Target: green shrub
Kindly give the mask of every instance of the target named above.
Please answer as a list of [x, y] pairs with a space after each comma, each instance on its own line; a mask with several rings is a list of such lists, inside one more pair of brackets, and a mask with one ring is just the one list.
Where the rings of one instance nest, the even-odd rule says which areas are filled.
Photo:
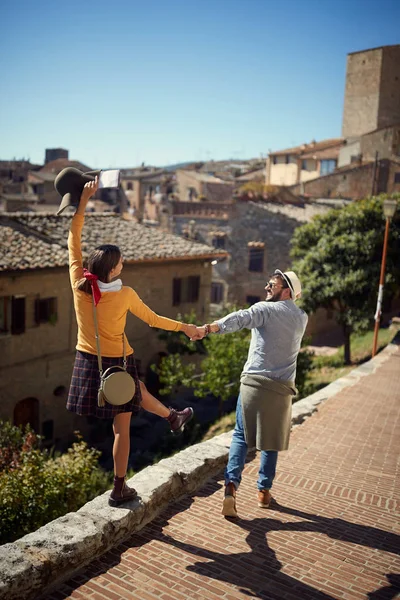
[[110, 483], [109, 476], [98, 467], [99, 452], [87, 446], [86, 442], [79, 440], [64, 454], [55, 458], [50, 456], [48, 451], [40, 449], [38, 436], [29, 428], [23, 431], [19, 428], [0, 421], [0, 520], [1, 524], [0, 543], [10, 542], [71, 511], [75, 511], [88, 501], [108, 488]]

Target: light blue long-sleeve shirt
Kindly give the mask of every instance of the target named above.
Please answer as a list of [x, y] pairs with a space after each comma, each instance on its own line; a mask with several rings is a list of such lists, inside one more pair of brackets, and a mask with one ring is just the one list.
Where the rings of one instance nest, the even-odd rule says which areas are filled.
[[251, 340], [247, 360], [243, 369], [243, 373], [262, 375], [274, 380], [295, 381], [297, 357], [308, 320], [308, 315], [291, 300], [285, 300], [276, 302], [258, 302], [248, 309], [238, 310], [217, 321], [220, 329], [219, 333], [231, 333], [246, 328], [251, 329]]

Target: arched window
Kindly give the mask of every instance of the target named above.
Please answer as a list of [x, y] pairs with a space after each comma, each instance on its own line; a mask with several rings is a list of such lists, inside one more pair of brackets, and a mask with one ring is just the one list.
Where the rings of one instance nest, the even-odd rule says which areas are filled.
[[19, 426], [25, 427], [29, 423], [32, 428], [37, 432], [39, 431], [39, 401], [35, 398], [29, 397], [20, 401], [15, 405], [14, 412], [14, 425]]
[[133, 185], [131, 181], [129, 181], [128, 180], [126, 189], [129, 190], [133, 190]]

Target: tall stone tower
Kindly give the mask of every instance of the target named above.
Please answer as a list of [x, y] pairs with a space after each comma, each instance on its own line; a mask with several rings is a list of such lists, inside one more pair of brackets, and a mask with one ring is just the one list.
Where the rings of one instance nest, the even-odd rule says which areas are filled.
[[347, 56], [347, 65], [345, 95], [342, 128], [342, 137], [347, 139], [356, 138], [368, 132], [388, 126], [400, 123], [400, 45], [393, 45], [352, 53]]

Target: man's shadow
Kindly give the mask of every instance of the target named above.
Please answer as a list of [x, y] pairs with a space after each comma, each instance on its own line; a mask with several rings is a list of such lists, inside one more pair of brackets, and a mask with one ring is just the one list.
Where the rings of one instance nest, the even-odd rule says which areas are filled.
[[[273, 517], [277, 514], [265, 509], [263, 517], [250, 520], [238, 519], [230, 520], [232, 525], [231, 538], [235, 542], [237, 527], [248, 532], [246, 539], [250, 551], [235, 553], [227, 553], [212, 551], [197, 545], [179, 541], [164, 531], [168, 526], [168, 520], [190, 508], [196, 497], [205, 497], [213, 495], [222, 486], [213, 480], [192, 497], [184, 497], [167, 507], [163, 513], [130, 538], [87, 566], [71, 581], [61, 587], [58, 591], [60, 597], [67, 597], [75, 589], [97, 575], [101, 575], [120, 563], [121, 555], [129, 548], [141, 547], [155, 539], [204, 559], [186, 567], [187, 571], [237, 586], [242, 594], [265, 600], [281, 600], [285, 594], [292, 593], [298, 598], [326, 600], [335, 600], [332, 596], [282, 572], [282, 565], [273, 549], [269, 547], [267, 537], [271, 531], [283, 531], [316, 532], [324, 534], [331, 538], [362, 545], [386, 552], [397, 552], [400, 544], [400, 536], [375, 528], [351, 523], [345, 520], [325, 517], [283, 506], [275, 502], [271, 506], [272, 510], [302, 518], [302, 522], [285, 522]], [[398, 576], [389, 573], [387, 577], [391, 585], [368, 593], [368, 597], [372, 600], [390, 599], [396, 596], [398, 588]]]
[[283, 531], [302, 531], [323, 533], [331, 538], [372, 548], [381, 551], [398, 554], [400, 550], [400, 536], [396, 534], [369, 526], [349, 522], [339, 518], [330, 518], [287, 507], [274, 502], [272, 506], [273, 510], [301, 518], [304, 521], [285, 523], [275, 519], [275, 523], [279, 525], [279, 529]]

